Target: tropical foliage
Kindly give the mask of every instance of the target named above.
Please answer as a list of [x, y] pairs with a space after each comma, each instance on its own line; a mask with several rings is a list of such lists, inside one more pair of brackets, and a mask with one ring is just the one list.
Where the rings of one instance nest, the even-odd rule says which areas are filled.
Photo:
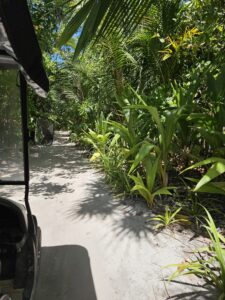
[[[52, 85], [48, 100], [44, 102], [31, 98], [31, 126], [37, 126], [39, 119], [49, 119], [56, 127], [70, 130], [72, 139], [77, 143], [88, 145], [92, 152], [90, 160], [105, 171], [107, 179], [117, 190], [145, 199], [149, 207], [153, 207], [158, 199], [165, 199], [173, 195], [196, 199], [196, 192], [200, 201], [205, 193], [211, 197], [220, 197], [224, 195], [225, 123], [225, 84], [225, 59], [224, 50], [225, 26], [223, 16], [225, 12], [222, 0], [192, 1], [169, 0], [153, 1], [97, 1], [91, 0], [69, 1], [63, 6], [59, 0], [54, 7], [50, 1], [45, 4], [36, 0], [31, 9], [42, 47], [45, 53], [44, 57]], [[52, 15], [47, 20], [39, 15], [40, 11]], [[42, 35], [43, 30], [47, 25], [50, 31]], [[56, 41], [61, 47], [56, 49]], [[51, 31], [53, 39], [48, 36]]]
[[[43, 101], [30, 94], [30, 128], [36, 131], [40, 123], [47, 120], [53, 124], [55, 128], [70, 130], [73, 142], [89, 149], [90, 161], [105, 172], [107, 180], [116, 191], [139, 199], [143, 198], [150, 209], [163, 206], [163, 213], [153, 217], [157, 224], [157, 228], [163, 228], [175, 223], [182, 222], [189, 225], [191, 221], [198, 230], [202, 228], [202, 221], [206, 222], [206, 228], [212, 244], [199, 253], [199, 257], [192, 261], [179, 265], [174, 277], [183, 274], [196, 274], [215, 286], [220, 292], [220, 299], [224, 299], [224, 238], [218, 231], [208, 211], [217, 216], [223, 214], [224, 219], [223, 201], [219, 213], [216, 204], [224, 200], [225, 188], [225, 22], [225, 9], [223, 0], [162, 0], [158, 1], [140, 0], [91, 0], [47, 1], [33, 0], [30, 6], [35, 26], [44, 55], [44, 61], [51, 83], [51, 89], [47, 100]], [[204, 218], [205, 211], [202, 204], [208, 208], [206, 221]]]
[[[75, 139], [89, 143], [94, 148], [94, 162], [100, 164], [106, 172], [109, 181], [127, 192], [138, 193], [152, 206], [156, 198], [164, 194], [168, 195], [172, 193], [170, 174], [174, 175], [185, 168], [190, 172], [191, 168], [186, 168], [192, 164], [196, 168], [194, 179], [186, 181], [188, 185], [201, 178], [193, 192], [206, 190], [210, 192], [208, 185], [220, 191], [224, 191], [223, 174], [224, 145], [225, 139], [224, 128], [225, 122], [224, 117], [225, 107], [224, 102], [225, 56], [223, 55], [224, 23], [222, 16], [224, 9], [220, 1], [193, 1], [186, 3], [174, 0], [151, 4], [141, 21], [136, 29], [128, 38], [122, 40], [117, 32], [122, 23], [118, 22], [112, 34], [101, 35], [101, 39], [97, 37], [107, 24], [107, 17], [100, 23], [100, 9], [96, 15], [97, 21], [95, 29], [89, 33], [96, 41], [77, 61], [73, 63], [74, 47], [79, 53], [86, 25], [84, 25], [79, 38], [73, 37], [63, 51], [63, 61], [54, 77], [54, 85], [50, 97], [55, 111], [57, 111], [56, 123], [71, 130]], [[61, 38], [61, 43], [66, 41], [83, 22], [90, 22], [90, 16], [96, 10], [88, 0], [84, 5], [79, 3], [78, 7], [71, 10], [75, 15], [68, 23]], [[211, 169], [205, 171], [206, 161], [213, 163]], [[104, 125], [104, 133], [95, 126], [100, 122]], [[115, 13], [105, 6], [105, 14]], [[219, 182], [214, 182], [215, 174], [219, 175]], [[79, 26], [74, 25], [81, 15]], [[104, 2], [98, 1], [94, 5], [103, 5]], [[108, 23], [112, 26], [111, 20], [108, 14]], [[175, 180], [175, 185], [179, 184], [179, 179]], [[122, 183], [119, 174], [123, 174]], [[179, 176], [188, 176], [187, 172]], [[206, 172], [202, 178], [201, 173]]]
[[219, 233], [216, 227], [213, 219], [208, 211], [206, 211], [207, 216], [205, 219], [205, 228], [207, 232], [210, 239], [210, 243], [209, 246], [199, 249], [195, 250], [193, 253], [195, 258], [192, 258], [188, 261], [178, 264], [170, 265], [171, 267], [175, 267], [178, 269], [171, 275], [170, 280], [173, 280], [179, 276], [193, 274], [205, 280], [207, 284], [211, 285], [218, 291], [218, 295], [217, 299], [221, 300], [225, 299], [225, 255], [224, 246], [225, 240], [224, 236]]
[[169, 207], [167, 205], [165, 208], [165, 213], [163, 214], [159, 214], [149, 219], [149, 221], [157, 221], [157, 223], [155, 226], [156, 229], [164, 228], [176, 223], [188, 223], [188, 219], [183, 216], [180, 216], [179, 213], [181, 211], [181, 207], [175, 210], [176, 211], [171, 211]]
[[99, 40], [99, 38], [110, 36], [115, 34], [119, 36], [133, 32], [151, 5], [153, 1], [145, 0], [135, 0], [131, 1], [127, 0], [122, 1], [118, 0], [101, 0], [97, 1], [93, 0], [81, 0], [76, 3], [71, 5], [71, 16], [67, 24], [59, 41], [59, 45], [62, 45], [66, 42], [79, 30], [82, 24], [81, 31], [75, 51], [75, 56], [79, 55], [81, 51], [85, 49], [85, 48], [92, 39]]

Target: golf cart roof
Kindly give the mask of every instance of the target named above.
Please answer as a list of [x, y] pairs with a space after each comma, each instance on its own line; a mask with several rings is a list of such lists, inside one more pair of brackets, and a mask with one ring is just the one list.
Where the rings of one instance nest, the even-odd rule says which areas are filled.
[[49, 82], [43, 67], [41, 51], [36, 37], [29, 11], [26, 0], [0, 0], [0, 69], [11, 68], [17, 66], [24, 76], [27, 82], [35, 91], [40, 97], [45, 97], [49, 89]]

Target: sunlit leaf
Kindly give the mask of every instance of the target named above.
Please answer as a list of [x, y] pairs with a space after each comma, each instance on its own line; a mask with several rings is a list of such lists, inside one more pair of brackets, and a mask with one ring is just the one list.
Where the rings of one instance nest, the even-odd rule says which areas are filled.
[[221, 162], [216, 162], [216, 163], [211, 166], [211, 167], [207, 172], [201, 179], [196, 186], [194, 190], [194, 191], [198, 191], [201, 187], [212, 180], [225, 172], [225, 163]]

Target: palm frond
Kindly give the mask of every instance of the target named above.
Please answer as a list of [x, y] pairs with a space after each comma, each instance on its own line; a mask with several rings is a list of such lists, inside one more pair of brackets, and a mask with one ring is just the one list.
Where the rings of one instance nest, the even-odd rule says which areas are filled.
[[92, 40], [97, 41], [102, 37], [106, 37], [115, 33], [119, 36], [122, 37], [133, 32], [144, 16], [152, 4], [152, 1], [146, 0], [82, 0], [78, 10], [76, 10], [74, 14], [66, 26], [58, 42], [58, 46], [62, 46], [64, 44], [82, 27], [75, 52], [75, 57], [77, 57], [86, 47]]

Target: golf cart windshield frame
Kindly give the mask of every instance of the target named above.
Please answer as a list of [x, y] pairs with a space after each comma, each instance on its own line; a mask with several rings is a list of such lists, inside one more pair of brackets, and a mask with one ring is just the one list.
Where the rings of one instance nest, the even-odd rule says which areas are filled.
[[0, 68], [10, 69], [14, 66], [18, 66], [18, 70], [20, 74], [20, 94], [21, 106], [23, 150], [24, 180], [13, 181], [9, 180], [0, 180], [0, 185], [25, 185], [25, 204], [29, 215], [31, 215], [28, 199], [29, 189], [29, 160], [28, 147], [29, 139], [27, 103], [27, 84], [31, 87], [36, 94], [41, 97], [46, 97], [49, 89], [49, 82], [43, 66], [41, 50], [39, 46], [26, 0], [0, 0]]
[[[20, 104], [21, 110], [20, 108], [21, 116], [21, 124], [23, 152], [23, 180], [4, 180], [0, 179], [0, 185], [21, 185], [25, 186], [25, 204], [28, 210], [30, 210], [29, 203], [28, 204], [29, 184], [29, 177], [30, 179], [29, 170], [29, 133], [28, 126], [27, 97], [27, 84], [25, 79], [24, 76], [20, 70], [19, 72], [19, 76], [20, 82], [19, 86], [20, 92]], [[0, 63], [0, 69], [8, 70], [9, 69], [17, 69], [17, 66], [16, 62], [13, 64], [9, 63], [8, 65], [8, 59], [10, 62], [10, 56], [6, 55], [5, 56], [5, 62], [7, 63]]]
[[[23, 164], [24, 176], [24, 180], [4, 180], [0, 179], [0, 185], [25, 185], [28, 189], [29, 185], [29, 148], [28, 150], [29, 144], [29, 134], [28, 125], [27, 118], [28, 120], [27, 103], [27, 96], [26, 98], [27, 90], [27, 86], [26, 81], [22, 73], [21, 72], [19, 73], [20, 77], [20, 95], [21, 115], [21, 123], [22, 136], [23, 142], [22, 140], [23, 146]], [[0, 64], [0, 68], [1, 70], [1, 66]]]
[[[24, 186], [25, 188], [25, 196], [24, 198], [26, 207], [29, 215], [31, 214], [28, 198], [29, 192], [29, 136], [28, 121], [27, 98], [27, 84], [25, 79], [24, 76], [20, 70], [19, 72], [19, 78], [20, 100], [20, 104], [21, 110], [20, 108], [21, 116], [21, 124], [23, 152], [23, 166], [24, 180], [0, 180], [0, 185], [17, 185]], [[6, 55], [5, 56], [5, 64], [4, 61], [0, 64], [0, 69], [2, 68], [6, 70], [9, 69], [16, 69], [17, 67], [16, 62], [12, 63], [7, 63], [10, 62], [10, 56]]]

